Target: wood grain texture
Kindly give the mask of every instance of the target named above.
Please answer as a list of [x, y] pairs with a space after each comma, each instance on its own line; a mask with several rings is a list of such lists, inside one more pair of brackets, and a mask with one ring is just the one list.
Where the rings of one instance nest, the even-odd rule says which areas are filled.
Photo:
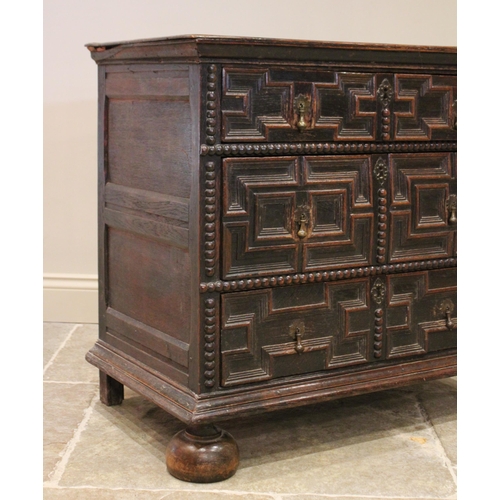
[[101, 371], [99, 373], [99, 383], [100, 401], [107, 406], [111, 406], [118, 405], [122, 403], [124, 398], [124, 388], [123, 384], [122, 384], [105, 373]]
[[[457, 347], [457, 322], [456, 317], [457, 301], [456, 268], [447, 270], [408, 274], [388, 277], [387, 296], [387, 358], [393, 358]], [[446, 319], [446, 306], [449, 306], [451, 325], [447, 326]]]
[[93, 59], [98, 63], [115, 63], [122, 64], [126, 62], [165, 61], [185, 60], [190, 61], [228, 59], [245, 60], [251, 62], [262, 61], [299, 62], [306, 65], [312, 65], [328, 62], [340, 65], [362, 65], [374, 67], [419, 67], [443, 71], [456, 71], [457, 62], [456, 47], [398, 45], [296, 40], [262, 38], [209, 36], [205, 35], [191, 35], [144, 40], [87, 44]]
[[456, 225], [449, 222], [450, 215], [447, 209], [447, 202], [451, 195], [456, 195], [457, 175], [453, 155], [449, 153], [424, 153], [419, 155], [399, 154], [389, 155], [389, 165], [391, 175], [388, 214], [389, 250], [389, 262], [412, 261], [422, 256], [430, 259], [455, 257]]
[[168, 99], [172, 100], [177, 99], [185, 99], [189, 98], [189, 69], [185, 66], [175, 66], [171, 65], [167, 68], [164, 66], [159, 65], [157, 66], [134, 66], [132, 71], [127, 67], [119, 66], [107, 70], [106, 83], [106, 94], [108, 98], [143, 98]]
[[[109, 99], [108, 106], [109, 110], [108, 151], [108, 162], [107, 181], [118, 185], [186, 198], [190, 195], [190, 174], [188, 158], [191, 148], [189, 129], [190, 108], [188, 100], [125, 100]], [[180, 127], [181, 122], [184, 126]]]
[[[222, 219], [224, 246], [223, 253], [223, 278], [242, 278], [281, 273], [296, 273], [373, 264], [372, 250], [374, 235], [374, 207], [372, 191], [372, 156], [352, 156], [346, 157], [320, 156], [300, 158], [285, 157], [254, 159], [224, 159], [223, 164], [223, 215]], [[303, 212], [308, 220], [304, 225], [305, 236], [299, 236], [299, 225], [296, 219], [298, 212]]]
[[162, 221], [155, 220], [154, 218], [145, 216], [145, 214], [138, 215], [125, 213], [123, 210], [120, 211], [107, 208], [104, 211], [104, 220], [107, 226], [125, 230], [140, 235], [148, 236], [152, 238], [163, 240], [176, 247], [186, 249], [188, 246], [188, 230]]
[[108, 182], [105, 187], [104, 199], [107, 206], [111, 206], [129, 209], [165, 218], [169, 223], [183, 227], [187, 227], [189, 219], [189, 203], [187, 199], [177, 197], [170, 195], [161, 195], [157, 193], [118, 185]]
[[[222, 360], [222, 385], [227, 387], [291, 375], [331, 369], [347, 365], [367, 362], [370, 356], [368, 348], [370, 343], [369, 313], [370, 309], [369, 279], [336, 283], [305, 285], [225, 295], [222, 300], [221, 350]], [[297, 339], [293, 335], [293, 323], [300, 320], [304, 326], [301, 342], [302, 349], [297, 351]]]
[[230, 434], [212, 425], [193, 425], [175, 435], [168, 444], [166, 454], [166, 462], [169, 473], [180, 480], [198, 483], [211, 483], [225, 480], [234, 475], [239, 464], [239, 450], [235, 440]]
[[107, 266], [109, 288], [108, 293], [108, 306], [174, 338], [188, 342], [190, 329], [189, 315], [192, 299], [186, 284], [190, 277], [189, 254], [187, 250], [166, 244], [160, 241], [146, 238], [121, 229], [108, 228], [109, 258]]
[[[382, 390], [456, 374], [457, 284], [457, 89], [455, 48], [378, 45], [193, 35], [123, 43], [89, 44], [90, 53], [99, 66], [99, 234], [100, 338], [86, 358], [102, 372], [101, 395], [106, 405], [119, 401], [123, 383], [189, 425], [210, 424], [219, 420]], [[184, 479], [204, 476], [194, 464], [185, 471]], [[216, 453], [207, 463], [217, 464], [222, 455]], [[217, 480], [214, 470], [205, 478]]]
[[[456, 140], [456, 130], [454, 126], [454, 103], [457, 98], [455, 76], [384, 73], [368, 73], [331, 70], [307, 70], [290, 67], [224, 67], [221, 108], [222, 118], [222, 142], [235, 142], [262, 141], [266, 142], [341, 141], [363, 140], [371, 142], [377, 139], [405, 141], [436, 140]], [[299, 115], [295, 102], [296, 96], [303, 96], [310, 104], [310, 110], [304, 116], [304, 127], [298, 127]]]
[[456, 350], [448, 350], [439, 355], [431, 355], [408, 359], [403, 363], [384, 361], [367, 369], [363, 366], [348, 367], [328, 374], [312, 374], [285, 378], [261, 383], [255, 386], [244, 388], [239, 387], [212, 392], [201, 397], [174, 384], [168, 384], [153, 371], [122, 355], [119, 351], [100, 341], [88, 353], [86, 359], [100, 369], [105, 368], [114, 378], [150, 400], [188, 425], [193, 424], [212, 423], [242, 416], [254, 415], [262, 412], [313, 404], [337, 398], [353, 396], [365, 393], [401, 387], [411, 384], [456, 375]]
[[147, 348], [158, 355], [171, 360], [182, 367], [188, 368], [189, 352], [189, 344], [149, 326], [111, 308], [108, 308], [107, 315], [107, 322], [108, 328], [116, 332], [120, 332], [124, 336]]

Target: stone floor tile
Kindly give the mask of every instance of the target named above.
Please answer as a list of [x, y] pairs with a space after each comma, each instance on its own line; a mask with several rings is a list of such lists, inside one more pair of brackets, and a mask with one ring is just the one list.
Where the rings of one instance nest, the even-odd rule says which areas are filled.
[[341, 496], [333, 495], [335, 496], [315, 495], [289, 495], [280, 495], [280, 500], [455, 500], [456, 497], [398, 497], [392, 497], [357, 496]]
[[59, 347], [60, 347], [71, 331], [75, 326], [75, 324], [69, 323], [55, 323], [45, 322], [43, 325], [43, 363], [45, 367]]
[[161, 500], [237, 500], [274, 500], [275, 496], [260, 493], [238, 492], [229, 492], [225, 491], [209, 492], [196, 490], [198, 491], [177, 491], [168, 493], [163, 496]]
[[78, 444], [72, 454], [59, 484], [61, 486], [89, 486], [101, 488], [152, 489], [174, 489], [184, 483], [173, 478], [167, 473], [164, 455], [168, 441], [175, 433], [184, 428], [182, 423], [156, 406], [130, 391], [126, 391], [126, 397], [121, 405], [108, 407], [99, 402], [96, 405]]
[[240, 492], [220, 491], [222, 490], [214, 491], [202, 491], [197, 489], [195, 490], [191, 490], [173, 491], [168, 493], [164, 493], [162, 500], [239, 500], [275, 500], [276, 497], [262, 493]]
[[451, 495], [455, 490], [455, 483], [443, 460], [442, 449], [431, 428], [424, 421], [414, 395], [394, 390], [309, 407], [275, 416], [269, 415], [232, 426], [226, 424], [226, 429], [234, 435], [242, 450], [242, 466], [232, 482], [234, 488], [282, 493], [389, 496], [394, 497], [426, 496], [430, 497]]
[[[107, 407], [97, 404], [78, 445], [73, 451], [59, 486], [89, 486], [104, 488], [172, 489], [182, 491], [225, 491], [308, 495], [342, 495], [440, 498], [455, 494], [456, 488], [452, 477], [444, 462], [442, 448], [433, 431], [423, 417], [417, 397], [412, 391], [393, 390], [231, 421], [221, 426], [233, 434], [240, 447], [241, 465], [235, 476], [223, 482], [210, 485], [199, 485], [178, 481], [166, 472], [164, 453], [168, 440], [184, 425], [139, 396], [128, 397], [121, 406]], [[442, 415], [455, 410], [442, 408]]]
[[217, 492], [191, 491], [158, 491], [115, 489], [87, 488], [44, 488], [44, 500], [220, 500], [274, 500], [274, 496], [259, 494], [250, 494], [246, 492], [239, 493], [218, 491]]
[[431, 381], [414, 386], [410, 386], [408, 390], [413, 391], [417, 396], [427, 417], [428, 417], [453, 467], [457, 465], [457, 416], [456, 412], [457, 402], [457, 381], [456, 377], [452, 377], [439, 380]]
[[164, 492], [156, 492], [132, 490], [118, 490], [89, 488], [44, 488], [43, 500], [48, 500], [159, 500], [163, 498], [165, 494]]
[[[456, 378], [452, 378], [430, 383], [428, 388], [419, 393], [420, 400], [445, 451], [453, 466], [457, 466], [457, 416], [456, 412], [457, 402], [457, 382]], [[455, 413], [449, 411], [452, 407], [455, 411]]]
[[98, 369], [91, 365], [85, 360], [85, 356], [88, 351], [94, 344], [98, 337], [98, 329], [97, 325], [91, 324], [85, 324], [78, 327], [73, 333], [45, 373], [43, 380], [70, 382], [98, 383]]
[[84, 416], [84, 412], [97, 392], [97, 387], [92, 384], [66, 384], [44, 383], [44, 401], [43, 426], [44, 440], [43, 480], [46, 481], [50, 479], [49, 475], [60, 460], [68, 442], [72, 439], [74, 433]]

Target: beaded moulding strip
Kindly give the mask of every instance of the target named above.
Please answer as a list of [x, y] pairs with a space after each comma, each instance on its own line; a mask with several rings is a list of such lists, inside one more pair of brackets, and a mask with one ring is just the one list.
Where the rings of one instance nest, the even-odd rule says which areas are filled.
[[214, 298], [207, 298], [204, 302], [204, 375], [204, 385], [208, 388], [213, 388], [215, 384], [215, 368], [216, 364], [215, 359], [216, 358], [215, 351], [216, 329], [217, 331], [216, 320], [216, 302]]
[[200, 148], [200, 154], [203, 156], [241, 156], [277, 155], [288, 154], [344, 154], [349, 153], [353, 154], [378, 152], [379, 153], [394, 152], [457, 151], [457, 142], [397, 142], [395, 143], [280, 143], [258, 144], [217, 144], [213, 145], [203, 144]]
[[384, 315], [384, 310], [381, 308], [377, 308], [375, 311], [374, 326], [374, 343], [373, 347], [374, 357], [379, 359], [382, 355], [383, 339]]
[[216, 96], [217, 78], [217, 66], [212, 64], [208, 66], [206, 89], [206, 121], [205, 119], [206, 126], [205, 130], [206, 134], [206, 143], [209, 145], [214, 145], [216, 141], [217, 119], [217, 100]]
[[378, 197], [377, 200], [378, 205], [377, 208], [377, 255], [376, 259], [378, 264], [383, 264], [386, 262], [387, 222], [387, 190], [385, 189], [385, 185], [388, 175], [388, 168], [386, 162], [381, 158], [379, 158], [376, 163], [374, 170], [374, 175], [380, 186], [377, 192]]
[[383, 107], [381, 112], [382, 116], [381, 121], [382, 139], [385, 141], [389, 140], [390, 136], [390, 130], [391, 122], [390, 115], [391, 115], [389, 107], [394, 95], [393, 89], [388, 79], [384, 79], [380, 85], [377, 91], [377, 96]]
[[423, 270], [453, 267], [457, 266], [457, 258], [446, 258], [448, 259], [431, 260], [405, 263], [363, 267], [332, 271], [293, 274], [227, 281], [219, 280], [212, 282], [204, 282], [200, 283], [200, 293], [213, 292], [226, 292], [230, 291], [293, 285], [302, 283], [323, 282], [350, 278], [383, 274], [390, 274]]
[[205, 165], [205, 193], [204, 214], [204, 240], [205, 274], [210, 277], [215, 274], [216, 257], [217, 253], [216, 232], [216, 213], [217, 209], [216, 202], [216, 175], [214, 162], [209, 161]]

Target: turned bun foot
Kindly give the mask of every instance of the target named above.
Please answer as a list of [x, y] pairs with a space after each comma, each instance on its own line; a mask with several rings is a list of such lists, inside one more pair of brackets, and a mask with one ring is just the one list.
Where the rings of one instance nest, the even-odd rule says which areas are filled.
[[178, 433], [173, 437], [168, 445], [166, 455], [167, 470], [173, 476], [184, 481], [202, 483], [216, 482], [224, 480], [230, 477], [235, 473], [239, 463], [239, 452], [237, 444], [230, 434], [212, 425], [198, 425], [189, 427], [185, 430]]

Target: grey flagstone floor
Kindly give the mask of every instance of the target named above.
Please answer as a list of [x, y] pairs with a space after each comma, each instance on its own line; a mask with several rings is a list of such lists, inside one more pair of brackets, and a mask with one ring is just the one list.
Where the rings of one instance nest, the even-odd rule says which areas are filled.
[[125, 389], [125, 401], [119, 406], [107, 407], [100, 403], [98, 393], [98, 371], [83, 358], [97, 338], [97, 324], [44, 323], [44, 499], [85, 500], [101, 499], [174, 500], [315, 500], [326, 499], [349, 500], [437, 500], [457, 498], [456, 455], [456, 377], [422, 383], [413, 386], [225, 422], [222, 427], [233, 435], [240, 447], [241, 463], [236, 475], [225, 481], [212, 484], [193, 484], [180, 481], [167, 474], [164, 454], [168, 440], [184, 427], [182, 423], [131, 390]]

